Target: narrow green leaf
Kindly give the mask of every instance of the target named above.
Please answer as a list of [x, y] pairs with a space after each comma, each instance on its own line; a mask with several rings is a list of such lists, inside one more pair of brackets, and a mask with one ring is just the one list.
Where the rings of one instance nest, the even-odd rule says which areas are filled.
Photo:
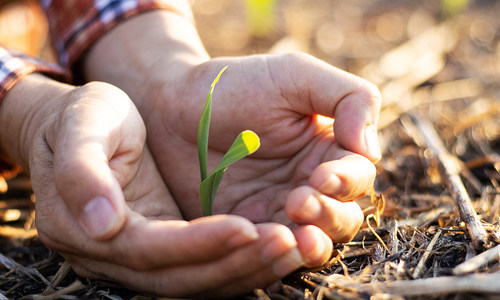
[[201, 183], [199, 188], [200, 196], [200, 200], [202, 208], [203, 215], [206, 216], [212, 215], [213, 204], [215, 199], [215, 195], [219, 185], [222, 180], [225, 173], [226, 169], [223, 169], [215, 173], [212, 173]]
[[231, 164], [255, 152], [260, 146], [260, 140], [257, 134], [249, 130], [245, 130], [239, 134], [216, 168], [211, 172], [213, 173], [226, 168]]
[[201, 116], [199, 125], [197, 138], [198, 154], [200, 169], [201, 180], [203, 181], [207, 176], [207, 161], [208, 143], [210, 123], [212, 106], [212, 96], [214, 88], [219, 79], [221, 75], [227, 68], [226, 65], [219, 73], [211, 85], [207, 99]]
[[246, 130], [239, 134], [228, 151], [224, 156], [218, 165], [206, 179], [201, 182], [199, 190], [200, 194], [200, 200], [204, 216], [211, 215], [217, 189], [226, 171], [228, 166], [253, 153], [260, 147], [260, 140], [256, 133], [249, 130]]

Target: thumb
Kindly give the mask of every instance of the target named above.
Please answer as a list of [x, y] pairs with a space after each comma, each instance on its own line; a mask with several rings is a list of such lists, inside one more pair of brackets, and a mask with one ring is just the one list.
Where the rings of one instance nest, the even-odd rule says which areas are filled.
[[377, 88], [370, 83], [358, 78], [361, 82], [355, 90], [340, 99], [336, 106], [334, 113], [335, 118], [334, 127], [335, 137], [339, 144], [346, 149], [362, 155], [374, 162], [378, 161], [381, 157], [381, 153], [378, 140], [377, 127], [381, 98]]
[[[372, 84], [354, 75], [336, 68], [320, 60], [304, 54], [295, 54], [282, 57], [285, 68], [289, 68], [289, 72], [284, 73], [289, 74], [298, 96], [289, 98], [294, 109], [298, 112], [306, 115], [317, 114], [335, 119], [334, 124], [335, 139], [343, 148], [362, 155], [374, 162], [380, 159], [380, 151], [377, 136], [377, 125], [381, 102], [381, 97], [377, 88]], [[291, 94], [286, 91], [281, 94]], [[304, 94], [308, 101], [304, 101]], [[290, 84], [284, 86], [290, 87]]]
[[[130, 149], [120, 149], [122, 143], [119, 139], [125, 136], [132, 141], [136, 135], [130, 135], [123, 131], [122, 125], [128, 116], [127, 112], [121, 113], [130, 101], [124, 93], [114, 88], [103, 88], [97, 84], [100, 89], [97, 95], [92, 95], [94, 85], [87, 85], [80, 88], [70, 96], [70, 103], [62, 113], [53, 143], [55, 182], [57, 190], [72, 214], [90, 237], [99, 240], [106, 240], [116, 235], [122, 228], [126, 220], [126, 213], [127, 209], [121, 185], [117, 178], [129, 178], [137, 167], [137, 151], [126, 151]], [[121, 160], [126, 162], [117, 167], [120, 172], [114, 172], [110, 165], [111, 159], [120, 150]], [[134, 156], [131, 161], [123, 157], [130, 156], [130, 152]], [[133, 109], [133, 105], [128, 105]]]
[[101, 240], [109, 239], [118, 233], [125, 223], [126, 215], [125, 203], [121, 188], [106, 162], [102, 158], [102, 154], [97, 151], [90, 146], [82, 147], [77, 151], [69, 148], [59, 155], [55, 155], [55, 181], [58, 192], [66, 204], [72, 214], [77, 220], [86, 233], [94, 239]]

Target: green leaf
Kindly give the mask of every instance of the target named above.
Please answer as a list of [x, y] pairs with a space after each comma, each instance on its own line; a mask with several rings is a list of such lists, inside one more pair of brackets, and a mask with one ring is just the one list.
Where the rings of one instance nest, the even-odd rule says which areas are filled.
[[208, 216], [212, 215], [213, 204], [215, 199], [215, 195], [219, 185], [225, 173], [226, 169], [224, 169], [217, 172], [212, 172], [206, 179], [202, 181], [199, 188], [200, 196], [200, 200], [202, 208], [203, 215]]
[[212, 96], [214, 88], [219, 79], [221, 75], [227, 68], [226, 65], [219, 73], [211, 85], [211, 87], [201, 116], [199, 125], [197, 138], [198, 154], [200, 169], [201, 180], [203, 181], [207, 176], [207, 161], [208, 143], [210, 123], [212, 106]]
[[226, 168], [231, 164], [255, 152], [260, 146], [260, 140], [257, 134], [249, 130], [245, 130], [239, 134], [216, 168], [211, 172], [213, 173]]
[[239, 134], [231, 146], [218, 165], [207, 178], [202, 181], [200, 185], [200, 200], [202, 207], [203, 214], [206, 216], [211, 215], [217, 189], [226, 171], [228, 166], [255, 152], [260, 146], [260, 140], [257, 134], [249, 130], [245, 130]]

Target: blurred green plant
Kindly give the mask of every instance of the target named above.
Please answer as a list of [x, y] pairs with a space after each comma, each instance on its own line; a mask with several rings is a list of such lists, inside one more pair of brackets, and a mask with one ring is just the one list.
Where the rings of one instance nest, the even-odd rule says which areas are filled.
[[245, 0], [246, 11], [247, 15], [247, 23], [252, 34], [259, 37], [266, 36], [272, 31], [274, 24], [274, 14], [275, 0]]
[[228, 166], [255, 152], [260, 146], [260, 140], [257, 134], [250, 130], [246, 130], [240, 133], [214, 170], [207, 176], [207, 165], [209, 130], [211, 117], [212, 103], [212, 96], [214, 88], [220, 77], [227, 68], [227, 66], [221, 70], [212, 84], [201, 116], [198, 131], [197, 141], [201, 180], [199, 188], [200, 199], [203, 215], [206, 216], [212, 215], [213, 206], [217, 189], [226, 171]]
[[469, 1], [467, 0], [441, 0], [441, 10], [442, 18], [445, 19], [453, 17], [460, 14], [464, 12], [467, 6]]

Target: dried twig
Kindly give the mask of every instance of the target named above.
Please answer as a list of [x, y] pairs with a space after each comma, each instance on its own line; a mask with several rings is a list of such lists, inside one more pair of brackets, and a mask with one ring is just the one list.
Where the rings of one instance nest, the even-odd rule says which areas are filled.
[[43, 300], [56, 299], [60, 298], [65, 295], [78, 291], [85, 289], [86, 287], [83, 283], [77, 280], [68, 286], [62, 289], [52, 293], [46, 295], [38, 294], [36, 295], [32, 295], [32, 299], [39, 300]]
[[462, 276], [449, 276], [411, 280], [400, 280], [389, 282], [382, 282], [362, 283], [347, 279], [340, 280], [337, 276], [331, 279], [327, 279], [330, 284], [339, 288], [345, 288], [357, 290], [360, 293], [378, 294], [385, 293], [394, 295], [409, 296], [468, 293], [500, 293], [500, 285], [497, 284], [500, 280], [500, 274], [496, 273], [490, 274], [474, 274]]
[[500, 260], [500, 245], [498, 245], [476, 256], [469, 260], [462, 263], [453, 269], [453, 273], [456, 275], [460, 275], [473, 272], [480, 268], [482, 266], [494, 260]]
[[269, 296], [268, 296], [264, 290], [260, 289], [256, 289], [255, 288], [254, 293], [257, 297], [260, 300], [270, 300]]
[[441, 230], [439, 230], [434, 236], [430, 243], [428, 245], [425, 252], [422, 257], [414, 271], [413, 276], [414, 278], [418, 278], [420, 275], [424, 267], [425, 263], [430, 255], [433, 248], [441, 234]]
[[[434, 154], [439, 166], [440, 172], [447, 185], [448, 189], [458, 208], [461, 218], [464, 222], [475, 247], [479, 251], [483, 250], [487, 241], [487, 235], [485, 229], [483, 228], [465, 188], [461, 180], [453, 158], [446, 149], [443, 143], [432, 125], [428, 120], [421, 116], [411, 115], [411, 120], [405, 120], [405, 126], [415, 126], [418, 132], [411, 135], [420, 143], [423, 142]], [[415, 137], [416, 133], [419, 137]]]
[[54, 277], [51, 282], [51, 285], [47, 286], [45, 290], [45, 292], [53, 291], [53, 287], [56, 287], [60, 285], [71, 269], [71, 268], [70, 264], [66, 261], [65, 260], [59, 269], [54, 276]]

